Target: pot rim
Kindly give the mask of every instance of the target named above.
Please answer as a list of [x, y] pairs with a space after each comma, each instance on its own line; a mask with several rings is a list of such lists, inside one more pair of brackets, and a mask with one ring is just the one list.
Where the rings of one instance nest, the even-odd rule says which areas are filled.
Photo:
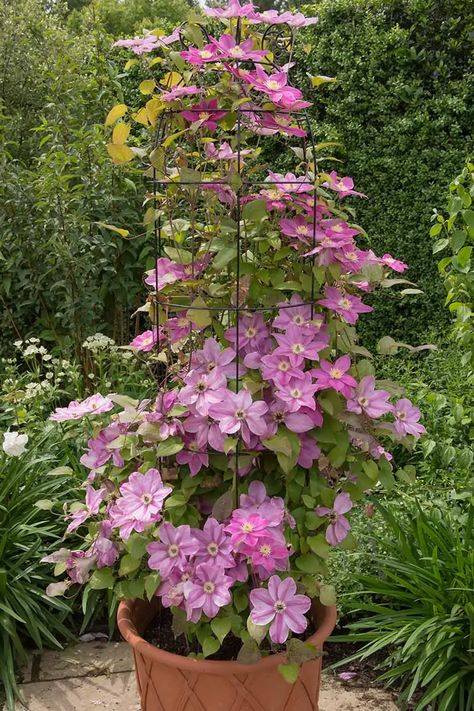
[[[120, 632], [124, 638], [136, 652], [157, 663], [187, 671], [207, 674], [228, 675], [268, 671], [286, 662], [286, 653], [282, 652], [270, 655], [253, 664], [243, 664], [234, 660], [229, 661], [198, 659], [175, 654], [156, 647], [145, 640], [138, 632], [136, 616], [140, 613], [140, 608], [145, 609], [146, 601], [130, 599], [120, 602], [117, 615], [118, 625]], [[322, 651], [323, 644], [332, 632], [337, 620], [337, 611], [335, 606], [324, 606], [315, 598], [312, 605], [313, 616], [318, 628], [306, 641]]]

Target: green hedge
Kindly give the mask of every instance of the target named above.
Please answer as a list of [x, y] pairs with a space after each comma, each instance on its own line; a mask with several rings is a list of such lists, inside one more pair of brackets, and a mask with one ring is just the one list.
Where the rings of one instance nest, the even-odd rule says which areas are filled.
[[408, 278], [418, 283], [425, 295], [402, 297], [386, 291], [377, 300], [375, 313], [365, 319], [366, 336], [376, 337], [386, 332], [412, 342], [418, 341], [428, 327], [444, 328], [446, 321], [443, 288], [438, 275], [429, 232], [432, 209], [443, 201], [452, 174], [458, 173], [473, 146], [474, 104], [474, 3], [463, 0], [325, 0], [306, 7], [306, 14], [319, 14], [320, 23], [307, 31], [304, 41], [312, 44], [309, 54], [299, 47], [297, 58], [298, 84], [308, 96], [308, 80], [305, 73], [335, 76], [338, 82], [309, 91], [317, 139], [340, 141], [342, 145], [334, 155], [343, 160], [343, 165], [330, 162], [322, 163], [329, 170], [335, 168], [355, 178], [357, 188], [369, 196], [369, 200], [357, 202], [358, 220], [368, 232], [374, 249], [381, 254], [387, 250], [410, 264]]

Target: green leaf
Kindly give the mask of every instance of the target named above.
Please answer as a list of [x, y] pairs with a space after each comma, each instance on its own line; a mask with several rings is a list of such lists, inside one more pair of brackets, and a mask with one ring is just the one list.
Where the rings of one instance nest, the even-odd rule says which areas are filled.
[[141, 558], [133, 558], [130, 554], [126, 554], [121, 558], [119, 570], [119, 576], [125, 576], [137, 570], [141, 562]]
[[321, 570], [321, 563], [317, 556], [313, 554], [307, 554], [297, 557], [295, 563], [298, 569], [306, 573], [315, 574], [319, 573]]
[[278, 670], [285, 680], [286, 681], [291, 684], [294, 684], [298, 678], [300, 669], [300, 665], [296, 663], [278, 664]]
[[257, 644], [255, 640], [251, 639], [245, 641], [238, 653], [237, 657], [237, 661], [242, 664], [248, 665], [255, 664], [259, 662], [261, 658], [261, 653]]
[[94, 571], [90, 579], [89, 584], [92, 589], [97, 590], [112, 588], [114, 584], [114, 578], [113, 569], [106, 567], [108, 568], [103, 568]]
[[229, 632], [231, 628], [232, 623], [230, 617], [223, 618], [215, 617], [210, 623], [212, 631], [217, 638], [221, 644], [226, 636]]
[[125, 542], [125, 546], [128, 552], [132, 557], [136, 559], [140, 559], [144, 555], [146, 551], [146, 546], [149, 542], [146, 537], [138, 533], [134, 532], [130, 536]]
[[267, 213], [266, 208], [265, 201], [258, 199], [259, 200], [254, 200], [245, 204], [242, 213], [242, 218], [247, 221], [258, 222], [262, 221], [266, 216]]
[[171, 437], [164, 441], [159, 443], [156, 449], [156, 456], [161, 457], [171, 456], [182, 450], [184, 445], [180, 439], [176, 437]]
[[212, 511], [212, 516], [218, 521], [223, 521], [227, 519], [230, 515], [233, 509], [233, 493], [231, 489], [229, 489], [216, 500], [213, 506]]
[[221, 271], [229, 262], [236, 258], [237, 254], [237, 248], [234, 246], [227, 246], [229, 247], [224, 247], [219, 250], [213, 260], [212, 264], [212, 268], [217, 271]]
[[326, 606], [331, 606], [336, 604], [336, 593], [335, 589], [333, 585], [321, 585], [320, 589], [319, 598], [321, 603]]
[[319, 556], [324, 559], [328, 558], [331, 547], [328, 542], [327, 542], [323, 533], [313, 536], [307, 538], [307, 542], [312, 551]]
[[293, 637], [287, 643], [286, 647], [288, 662], [293, 663], [298, 665], [322, 655], [321, 652], [318, 651], [315, 646], [304, 642], [297, 638]]
[[160, 574], [157, 572], [149, 574], [144, 578], [144, 582], [145, 592], [148, 599], [150, 601], [152, 600], [160, 583]]
[[212, 323], [212, 319], [209, 311], [205, 302], [202, 298], [198, 296], [191, 304], [192, 308], [187, 311], [187, 318], [196, 324], [199, 329], [204, 329]]
[[209, 636], [203, 641], [202, 646], [204, 657], [210, 656], [219, 650], [220, 646], [219, 640], [214, 637]]

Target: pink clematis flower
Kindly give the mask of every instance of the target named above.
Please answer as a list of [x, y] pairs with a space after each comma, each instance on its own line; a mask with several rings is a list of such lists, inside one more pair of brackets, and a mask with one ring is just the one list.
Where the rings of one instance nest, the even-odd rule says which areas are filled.
[[194, 577], [184, 584], [185, 602], [185, 606], [187, 614], [187, 619], [197, 623], [203, 612], [210, 620], [218, 614], [220, 608], [225, 606], [231, 603], [232, 599], [229, 589], [234, 582], [232, 578], [226, 575], [223, 568], [207, 563], [203, 563], [197, 566]]
[[171, 344], [175, 344], [182, 339], [190, 336], [195, 326], [194, 322], [188, 318], [186, 311], [183, 311], [173, 318], [168, 319], [163, 325], [163, 328], [168, 335]]
[[287, 404], [290, 411], [295, 413], [304, 407], [310, 410], [315, 410], [317, 405], [314, 396], [317, 389], [317, 385], [312, 383], [310, 372], [305, 372], [303, 378], [291, 378], [285, 383], [280, 383], [276, 384], [276, 394], [278, 398]]
[[218, 103], [216, 98], [212, 99], [203, 99], [200, 103], [181, 113], [181, 116], [190, 123], [199, 123], [203, 128], [207, 128], [210, 132], [214, 132], [218, 128], [218, 123], [226, 114], [226, 112], [217, 110]]
[[345, 177], [341, 178], [338, 176], [336, 171], [331, 171], [328, 176], [328, 180], [322, 183], [323, 187], [326, 187], [336, 192], [342, 198], [350, 195], [354, 195], [366, 198], [367, 196], [354, 190], [354, 181], [349, 177]]
[[309, 26], [319, 22], [319, 17], [311, 17], [307, 18], [300, 12], [292, 13], [288, 11], [279, 14], [277, 10], [267, 10], [263, 12], [256, 12], [254, 16], [260, 22], [271, 25], [276, 24], [286, 24], [291, 27], [298, 28]]
[[250, 38], [237, 45], [235, 38], [231, 35], [225, 34], [220, 37], [219, 41], [213, 38], [212, 42], [218, 50], [219, 54], [219, 59], [225, 60], [252, 61], [259, 61], [268, 54], [268, 50], [255, 50], [253, 40]]
[[88, 485], [86, 489], [85, 505], [83, 509], [78, 510], [71, 514], [70, 518], [72, 519], [66, 530], [66, 534], [70, 533], [74, 531], [93, 515], [97, 514], [101, 504], [107, 495], [106, 489], [102, 488], [98, 490], [94, 489], [92, 486]]
[[311, 307], [309, 304], [305, 305], [298, 294], [293, 294], [289, 302], [279, 304], [280, 310], [273, 322], [274, 327], [280, 329], [285, 330], [291, 325], [312, 329], [315, 333], [321, 331], [324, 323], [323, 318], [321, 314], [315, 314], [311, 315]]
[[160, 542], [154, 541], [147, 545], [146, 549], [150, 556], [148, 563], [150, 569], [159, 571], [160, 575], [163, 579], [168, 578], [172, 572], [176, 570], [180, 571], [185, 568], [189, 557], [193, 556], [198, 549], [198, 543], [191, 534], [191, 530], [189, 525], [181, 525], [175, 528], [170, 522], [164, 522], [159, 529]]
[[268, 589], [256, 588], [250, 592], [251, 611], [250, 618], [254, 624], [263, 626], [271, 623], [269, 632], [271, 640], [277, 644], [282, 644], [287, 640], [290, 631], [299, 634], [304, 632], [308, 624], [305, 614], [311, 607], [311, 599], [304, 595], [296, 594], [296, 582], [290, 577], [282, 581], [277, 575], [273, 575], [268, 581]]
[[184, 279], [185, 274], [183, 265], [178, 264], [169, 259], [161, 256], [157, 261], [156, 268], [150, 271], [145, 279], [145, 284], [151, 286], [159, 291], [168, 285]]
[[[286, 354], [278, 354], [275, 350], [272, 354], [260, 357], [258, 360], [261, 368], [262, 375], [265, 380], [272, 380], [275, 384], [279, 383], [288, 382], [289, 378], [304, 378], [303, 368], [304, 362], [304, 357], [290, 359], [290, 356]], [[243, 362], [247, 364], [246, 360]]]
[[333, 389], [343, 394], [346, 399], [353, 395], [353, 391], [357, 386], [357, 381], [347, 373], [351, 366], [351, 361], [349, 356], [346, 355], [339, 358], [333, 363], [323, 360], [320, 361], [319, 368], [311, 371], [312, 376], [316, 379], [318, 390]]
[[222, 8], [220, 7], [204, 7], [204, 14], [211, 17], [216, 17], [220, 19], [225, 19], [241, 17], [245, 17], [249, 19], [253, 19], [255, 10], [254, 5], [250, 2], [240, 6], [239, 0], [230, 0], [227, 6]]
[[[300, 437], [301, 447], [297, 462], [298, 465], [306, 469], [310, 469], [315, 461], [319, 459], [321, 455], [321, 451], [314, 440], [308, 434], [302, 434]], [[322, 415], [321, 417], [321, 425], [322, 423]]]
[[128, 426], [124, 423], [113, 423], [100, 431], [96, 437], [88, 440], [88, 448], [86, 452], [80, 459], [80, 463], [90, 469], [94, 472], [98, 469], [103, 466], [111, 459], [114, 466], [121, 468], [124, 466], [124, 461], [120, 453], [120, 449], [113, 446], [114, 441], [121, 435], [126, 433]]
[[195, 47], [191, 47], [188, 49], [180, 52], [180, 56], [189, 63], [195, 66], [202, 66], [207, 63], [217, 61], [219, 54], [217, 47], [212, 43], [207, 44], [201, 49]]
[[208, 160], [239, 160], [240, 155], [240, 164], [242, 167], [245, 163], [242, 159], [243, 157], [252, 153], [252, 149], [246, 149], [239, 152], [233, 150], [228, 142], [223, 142], [217, 149], [214, 143], [210, 142], [205, 143], [204, 149]]
[[54, 421], [61, 422], [71, 420], [77, 420], [87, 415], [95, 415], [102, 414], [111, 410], [114, 406], [113, 401], [106, 397], [103, 397], [99, 392], [87, 398], [81, 402], [75, 401], [70, 402], [68, 406], [64, 408], [58, 408], [50, 415], [49, 419]]
[[246, 123], [251, 131], [259, 135], [274, 135], [278, 133], [289, 136], [304, 137], [307, 135], [307, 131], [299, 126], [295, 124], [289, 113], [287, 116], [281, 114], [274, 116], [268, 113], [261, 115], [257, 112], [246, 115]]
[[343, 320], [352, 325], [356, 323], [361, 313], [368, 313], [374, 310], [373, 308], [363, 303], [360, 298], [350, 294], [342, 292], [335, 287], [326, 287], [325, 292], [325, 298], [318, 301], [317, 303], [337, 313]]
[[[217, 370], [228, 378], [234, 377], [236, 372], [236, 368], [233, 362], [236, 354], [232, 348], [228, 348], [222, 349], [215, 338], [207, 338], [203, 345], [203, 348], [192, 353], [191, 358], [191, 365], [194, 370], [204, 373], [211, 373], [212, 371]], [[238, 373], [242, 374], [240, 368]]]
[[250, 446], [251, 437], [250, 433], [260, 436], [266, 435], [267, 425], [263, 417], [268, 410], [267, 404], [262, 401], [252, 401], [252, 396], [247, 390], [243, 389], [237, 393], [227, 390], [221, 390], [223, 400], [221, 403], [213, 405], [209, 408], [209, 413], [211, 417], [218, 421], [221, 432], [228, 434], [233, 434], [240, 431], [245, 443]]
[[421, 415], [420, 410], [412, 404], [410, 400], [404, 398], [397, 401], [394, 406], [393, 413], [395, 420], [393, 427], [394, 430], [399, 436], [412, 435], [417, 438], [426, 431], [425, 427], [419, 423]]
[[150, 352], [156, 347], [158, 343], [162, 346], [165, 345], [166, 339], [161, 326], [160, 329], [153, 328], [152, 330], [148, 330], [138, 335], [130, 342], [129, 346], [135, 348], [139, 351], [144, 352]]
[[350, 529], [350, 525], [344, 514], [350, 511], [353, 505], [349, 493], [343, 492], [337, 495], [334, 502], [333, 508], [322, 507], [322, 506], [316, 508], [315, 511], [318, 516], [326, 516], [330, 518], [330, 523], [326, 531], [326, 540], [330, 545], [335, 546], [342, 542], [347, 536]]
[[185, 378], [185, 386], [180, 390], [178, 398], [180, 403], [187, 405], [193, 405], [196, 410], [200, 415], [207, 416], [211, 405], [221, 402], [222, 398], [220, 390], [226, 386], [227, 382], [226, 376], [214, 368], [210, 373], [206, 374], [195, 371], [191, 371]]
[[261, 92], [268, 96], [273, 103], [284, 108], [288, 108], [294, 110], [302, 109], [311, 106], [311, 102], [302, 100], [302, 92], [298, 89], [288, 85], [288, 73], [283, 71], [275, 72], [269, 75], [259, 66], [257, 66], [255, 72], [250, 72], [244, 77], [256, 90]]
[[226, 330], [225, 337], [239, 352], [242, 355], [261, 350], [270, 339], [268, 329], [261, 314], [255, 314], [251, 316], [245, 316], [239, 319], [239, 323], [238, 344], [237, 341], [237, 327], [232, 327]]
[[278, 355], [286, 355], [294, 366], [300, 366], [303, 359], [314, 360], [318, 360], [320, 351], [324, 349], [329, 344], [326, 339], [321, 337], [317, 338], [311, 330], [290, 324], [284, 334], [275, 333], [274, 337], [278, 344], [274, 353]]
[[232, 544], [236, 549], [240, 545], [244, 545], [251, 548], [255, 546], [259, 539], [266, 533], [270, 523], [267, 519], [263, 518], [257, 513], [248, 512], [241, 509], [237, 509], [233, 511], [231, 520], [224, 530], [230, 534]]
[[188, 86], [176, 86], [168, 91], [162, 91], [159, 96], [160, 99], [165, 102], [168, 103], [175, 101], [185, 96], [197, 94], [202, 93], [203, 89], [194, 85]]
[[240, 507], [239, 514], [248, 515], [251, 513], [256, 513], [261, 517], [267, 521], [268, 529], [274, 529], [282, 524], [285, 514], [285, 505], [283, 499], [279, 497], [268, 497], [265, 486], [262, 481], [252, 481], [249, 486], [247, 494], [241, 494], [239, 499]]
[[144, 474], [134, 472], [130, 474], [128, 481], [122, 484], [120, 488], [120, 496], [109, 510], [109, 517], [113, 527], [120, 529], [119, 533], [123, 539], [127, 539], [133, 530], [143, 532], [146, 527], [161, 520], [161, 512], [164, 500], [172, 491], [171, 487], [164, 485], [158, 470], [151, 468]]
[[116, 562], [120, 554], [119, 546], [113, 541], [111, 539], [112, 526], [109, 520], [101, 522], [99, 529], [99, 533], [87, 553], [95, 557], [97, 567], [99, 568], [111, 566]]
[[375, 378], [370, 375], [363, 377], [356, 389], [352, 398], [347, 401], [347, 410], [359, 414], [364, 413], [369, 417], [375, 419], [393, 411], [393, 407], [388, 401], [390, 395], [387, 391], [375, 389]]
[[236, 562], [232, 554], [232, 546], [230, 537], [225, 531], [225, 525], [220, 523], [214, 517], [209, 517], [204, 525], [202, 530], [198, 529], [192, 529], [193, 534], [198, 543], [199, 547], [196, 553], [196, 564], [202, 563], [206, 563], [223, 568], [225, 570], [235, 566]]
[[314, 223], [307, 222], [306, 218], [301, 215], [298, 215], [293, 218], [284, 218], [280, 220], [280, 226], [281, 232], [286, 236], [293, 237], [307, 244], [314, 237], [324, 238], [324, 233], [317, 225], [316, 230]]
[[191, 476], [197, 475], [203, 466], [206, 467], [209, 465], [209, 458], [206, 446], [207, 446], [207, 438], [201, 434], [197, 434], [193, 437], [186, 436], [184, 439], [185, 448], [176, 454], [176, 460], [179, 465], [188, 464]]
[[396, 259], [389, 254], [384, 254], [379, 261], [383, 264], [389, 267], [393, 270], [397, 272], [402, 273], [408, 268], [407, 264], [401, 261]]
[[[290, 553], [289, 549], [278, 537], [270, 536], [265, 536], [260, 538], [256, 547], [249, 549], [248, 554], [255, 571], [260, 579], [267, 579], [271, 574], [277, 570], [282, 571], [287, 570]], [[246, 554], [245, 546], [241, 551]]]
[[155, 35], [151, 34], [142, 37], [137, 36], [133, 38], [118, 40], [111, 46], [116, 47], [122, 47], [130, 49], [136, 54], [140, 55], [151, 52], [159, 46], [158, 39]]

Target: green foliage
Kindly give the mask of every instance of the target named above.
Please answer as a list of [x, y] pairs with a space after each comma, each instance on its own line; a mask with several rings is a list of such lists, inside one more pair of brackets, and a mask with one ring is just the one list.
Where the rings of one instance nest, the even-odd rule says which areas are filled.
[[409, 299], [390, 292], [374, 298], [375, 312], [363, 322], [368, 335], [374, 337], [387, 332], [401, 340], [417, 344], [421, 333], [433, 326], [442, 328], [447, 321], [442, 306], [442, 286], [437, 278], [428, 236], [431, 207], [440, 203], [447, 187], [449, 175], [453, 175], [472, 148], [472, 106], [474, 99], [474, 72], [471, 34], [474, 20], [474, 6], [461, 0], [324, 0], [306, 6], [307, 14], [318, 14], [321, 22], [304, 35], [312, 45], [309, 54], [299, 50], [297, 62], [300, 78], [299, 86], [304, 89], [308, 81], [306, 74], [326, 74], [336, 78], [336, 82], [314, 90], [309, 97], [315, 104], [311, 110], [316, 140], [340, 141], [342, 149], [332, 148], [343, 161], [343, 167], [325, 159], [321, 166], [328, 170], [335, 168], [354, 177], [357, 187], [370, 198], [358, 206], [358, 218], [368, 233], [376, 253], [389, 252], [410, 264], [408, 276], [426, 293]]
[[407, 704], [419, 688], [423, 696], [415, 702], [415, 711], [429, 707], [437, 711], [470, 711], [474, 704], [474, 561], [474, 501], [466, 509], [453, 505], [449, 511], [436, 509], [426, 513], [420, 508], [409, 507], [398, 518], [382, 508], [389, 533], [378, 541], [379, 553], [375, 560], [378, 574], [359, 578], [366, 592], [373, 600], [363, 605], [356, 605], [354, 612], [365, 616], [348, 625], [351, 633], [347, 639], [366, 643], [350, 660], [366, 658], [381, 650], [388, 655], [380, 667], [385, 670], [379, 678], [389, 683], [402, 685], [401, 702]]
[[463, 353], [461, 364], [469, 366], [471, 378], [474, 361], [473, 311], [474, 293], [474, 268], [472, 258], [472, 247], [474, 240], [474, 211], [473, 207], [474, 189], [474, 165], [468, 160], [463, 170], [450, 184], [447, 205], [447, 215], [434, 211], [430, 236], [436, 240], [433, 246], [433, 253], [438, 254], [448, 250], [450, 254], [442, 258], [438, 265], [440, 273], [444, 278], [449, 309], [455, 316], [454, 336]]
[[41, 563], [41, 559], [58, 547], [64, 532], [64, 523], [61, 514], [61, 506], [78, 482], [70, 466], [58, 470], [58, 465], [75, 461], [68, 454], [67, 448], [61, 445], [61, 438], [50, 431], [30, 442], [26, 453], [19, 458], [10, 458], [0, 453], [0, 658], [0, 682], [5, 688], [9, 709], [13, 708], [16, 691], [15, 666], [17, 662], [26, 662], [26, 648], [33, 643], [37, 648], [50, 647], [61, 648], [61, 641], [71, 636], [70, 629], [65, 623], [72, 610], [70, 602], [48, 597], [45, 592], [46, 585], [53, 581], [49, 566]]

